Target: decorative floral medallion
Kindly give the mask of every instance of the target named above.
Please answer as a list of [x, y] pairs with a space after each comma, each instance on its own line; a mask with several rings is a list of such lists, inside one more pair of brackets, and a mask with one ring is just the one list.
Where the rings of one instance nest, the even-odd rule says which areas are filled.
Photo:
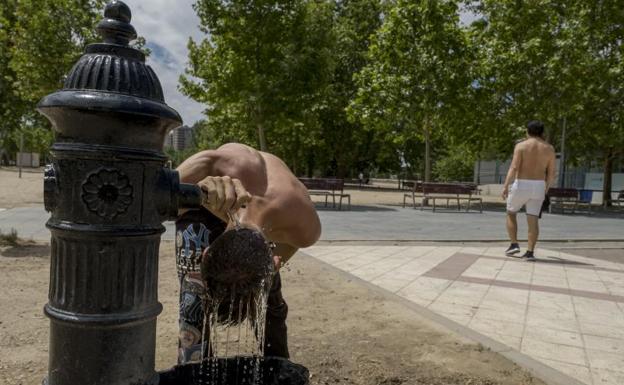
[[133, 199], [133, 189], [127, 176], [117, 169], [107, 168], [101, 168], [95, 172], [91, 173], [82, 184], [82, 199], [89, 210], [104, 218], [111, 219], [122, 213], [126, 212]]

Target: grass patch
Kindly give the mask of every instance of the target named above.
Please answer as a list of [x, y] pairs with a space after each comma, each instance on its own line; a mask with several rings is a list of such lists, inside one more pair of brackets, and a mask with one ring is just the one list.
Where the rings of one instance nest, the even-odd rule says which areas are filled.
[[19, 239], [17, 231], [13, 228], [7, 233], [5, 233], [0, 230], [0, 246], [18, 246], [19, 244]]

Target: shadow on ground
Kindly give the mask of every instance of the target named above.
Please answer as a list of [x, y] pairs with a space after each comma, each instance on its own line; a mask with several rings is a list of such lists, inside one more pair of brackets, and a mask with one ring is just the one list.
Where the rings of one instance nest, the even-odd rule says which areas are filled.
[[561, 258], [553, 257], [549, 257], [547, 258], [536, 258], [533, 262], [537, 263], [552, 264], [568, 265], [585, 266], [596, 266], [594, 265], [589, 263], [585, 263], [576, 261], [568, 260]]
[[315, 201], [315, 206], [316, 210], [320, 211], [343, 211], [347, 212], [349, 211], [362, 212], [369, 212], [367, 211], [376, 212], [380, 212], [397, 211], [397, 209], [386, 205], [352, 205], [350, 209], [347, 205], [343, 205], [340, 210], [336, 206], [335, 208], [329, 205], [325, 208], [324, 203], [316, 203]]
[[33, 257], [40, 258], [47, 257], [51, 255], [50, 246], [46, 244], [45, 245], [39, 244], [29, 244], [21, 245], [17, 244], [19, 245], [0, 247], [0, 255], [4, 257], [11, 258]]

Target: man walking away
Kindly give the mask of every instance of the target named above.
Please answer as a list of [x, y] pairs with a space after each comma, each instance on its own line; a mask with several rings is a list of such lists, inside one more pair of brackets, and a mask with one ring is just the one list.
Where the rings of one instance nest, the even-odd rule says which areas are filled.
[[527, 138], [515, 146], [513, 157], [505, 182], [502, 195], [506, 202], [507, 215], [506, 226], [512, 244], [506, 251], [506, 255], [510, 256], [520, 252], [517, 237], [517, 213], [524, 205], [527, 216], [528, 230], [528, 243], [527, 250], [523, 257], [531, 261], [535, 259], [534, 250], [539, 234], [538, 220], [543, 201], [548, 190], [553, 185], [555, 178], [555, 152], [553, 147], [543, 139], [544, 127], [542, 122], [533, 120], [527, 124]]

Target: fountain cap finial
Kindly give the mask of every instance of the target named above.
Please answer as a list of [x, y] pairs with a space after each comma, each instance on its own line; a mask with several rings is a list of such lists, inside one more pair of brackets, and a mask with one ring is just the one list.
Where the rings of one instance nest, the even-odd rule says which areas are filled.
[[105, 5], [104, 15], [104, 19], [99, 22], [97, 26], [97, 30], [102, 37], [105, 43], [127, 46], [131, 40], [137, 39], [137, 34], [135, 29], [130, 23], [132, 15], [130, 9], [123, 1], [113, 0]]

